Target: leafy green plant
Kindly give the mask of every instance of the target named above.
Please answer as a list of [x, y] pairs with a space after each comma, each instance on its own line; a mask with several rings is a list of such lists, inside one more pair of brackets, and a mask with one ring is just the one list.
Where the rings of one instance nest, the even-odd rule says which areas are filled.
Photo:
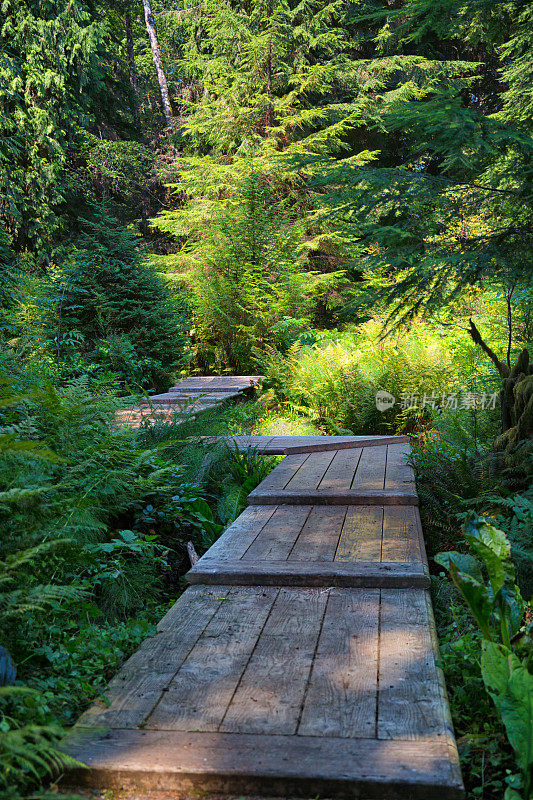
[[511, 548], [505, 534], [481, 518], [469, 520], [465, 527], [465, 538], [473, 554], [449, 552], [439, 554], [435, 560], [447, 569], [452, 579], [468, 606], [483, 636], [481, 665], [483, 680], [501, 717], [521, 771], [520, 776], [510, 776], [505, 795], [506, 800], [530, 799], [532, 794], [533, 762], [533, 646], [530, 605], [523, 600], [516, 582], [514, 566], [511, 560]]
[[0, 687], [0, 789], [11, 789], [24, 786], [30, 777], [37, 781], [48, 775], [56, 775], [63, 769], [74, 766], [83, 766], [58, 748], [58, 743], [64, 732], [59, 726], [47, 725], [48, 726], [29, 724], [21, 725], [6, 711], [5, 703], [17, 699], [36, 694], [26, 687], [11, 686], [9, 687]]
[[[458, 388], [458, 368], [452, 361], [450, 349], [426, 327], [419, 325], [408, 335], [379, 342], [380, 324], [378, 318], [364, 325], [349, 328], [343, 332], [333, 331], [319, 337], [314, 343], [305, 345], [299, 340], [284, 354], [271, 345], [256, 350], [257, 361], [267, 377], [266, 386], [273, 389], [280, 400], [292, 403], [296, 408], [312, 410], [327, 430], [334, 432], [334, 426], [358, 434], [401, 432], [418, 427], [421, 420], [429, 420], [436, 414], [428, 402], [424, 411], [408, 412], [401, 406], [404, 396], [415, 396], [421, 406], [424, 396], [440, 398], [443, 392], [450, 392]], [[377, 390], [386, 390], [395, 396], [395, 405], [383, 413], [377, 409], [375, 399]]]

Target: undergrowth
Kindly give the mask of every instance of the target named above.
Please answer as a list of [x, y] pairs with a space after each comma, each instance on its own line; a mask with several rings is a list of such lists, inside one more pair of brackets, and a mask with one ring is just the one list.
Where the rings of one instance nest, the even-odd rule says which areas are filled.
[[252, 450], [240, 454], [226, 445], [207, 442], [200, 437], [249, 432], [258, 415], [253, 401], [195, 420], [155, 424], [136, 431], [118, 428], [113, 419], [118, 403], [110, 393], [96, 393], [88, 378], [68, 382], [61, 389], [48, 384], [36, 373], [4, 362], [0, 387], [0, 521], [7, 534], [0, 543], [0, 790], [15, 798], [42, 785], [69, 763], [55, 746], [65, 726], [73, 723], [82, 709], [104, 691], [106, 683], [126, 657], [155, 629], [154, 625], [183, 589], [182, 576], [189, 566], [187, 542], [201, 555], [244, 508], [246, 497], [278, 460], [262, 458]]

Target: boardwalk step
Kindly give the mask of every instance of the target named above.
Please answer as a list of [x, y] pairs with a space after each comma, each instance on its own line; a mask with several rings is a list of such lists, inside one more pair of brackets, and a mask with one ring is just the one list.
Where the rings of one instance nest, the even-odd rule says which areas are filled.
[[438, 790], [441, 798], [461, 797], [461, 779], [443, 682], [437, 665], [432, 615], [427, 591], [416, 589], [313, 589], [261, 587], [199, 586], [188, 589], [159, 625], [159, 633], [144, 643], [109, 685], [108, 704], [98, 703], [84, 715], [65, 744], [65, 749], [91, 767], [72, 776], [78, 783], [106, 788], [128, 787], [186, 791], [199, 788], [215, 792], [305, 794], [327, 793], [330, 798], [361, 792], [370, 797], [428, 797]]
[[305, 585], [310, 586], [429, 587], [429, 576], [418, 509], [411, 506], [364, 506], [261, 505], [248, 507], [185, 576], [190, 583], [237, 583], [243, 585]]
[[411, 448], [408, 443], [401, 443], [361, 448], [288, 455], [248, 497], [248, 504], [305, 504], [322, 503], [330, 505], [341, 504], [389, 505], [418, 505], [418, 499], [415, 487], [413, 470], [406, 460]]
[[254, 449], [266, 454], [280, 455], [341, 450], [390, 444], [409, 443], [409, 437], [405, 436], [272, 436], [256, 436], [235, 436], [201, 437], [208, 443], [223, 441], [241, 451], [249, 449]]
[[194, 393], [211, 391], [224, 392], [240, 392], [251, 389], [259, 385], [264, 376], [192, 376], [184, 379], [175, 386], [170, 388], [170, 392], [181, 391], [181, 392]]

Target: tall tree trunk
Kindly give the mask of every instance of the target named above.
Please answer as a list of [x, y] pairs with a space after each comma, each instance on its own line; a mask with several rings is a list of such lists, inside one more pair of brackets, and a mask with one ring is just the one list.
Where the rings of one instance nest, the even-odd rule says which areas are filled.
[[154, 20], [151, 7], [150, 0], [142, 0], [147, 31], [149, 38], [152, 52], [153, 60], [157, 75], [161, 96], [162, 106], [167, 125], [171, 125], [172, 114], [172, 110], [170, 102], [166, 78], [163, 70], [160, 52]]
[[135, 63], [132, 26], [131, 13], [128, 4], [128, 0], [126, 0], [125, 21], [126, 45], [129, 70], [129, 79], [132, 90], [133, 104], [133, 117], [134, 125], [139, 134], [142, 134], [141, 128], [138, 93], [137, 76]]

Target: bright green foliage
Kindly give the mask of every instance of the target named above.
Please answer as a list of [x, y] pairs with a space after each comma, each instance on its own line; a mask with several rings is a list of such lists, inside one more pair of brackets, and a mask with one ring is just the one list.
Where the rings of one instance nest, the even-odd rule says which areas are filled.
[[506, 789], [505, 800], [518, 800], [522, 797], [528, 800], [532, 795], [533, 763], [533, 673], [531, 669], [533, 663], [528, 664], [520, 659], [506, 647], [492, 642], [484, 642], [482, 658], [482, 675], [488, 690], [504, 723], [509, 740], [516, 754], [518, 763], [522, 772], [522, 782], [515, 781]]
[[[263, 475], [254, 459], [235, 458], [227, 453], [212, 458], [206, 467], [206, 449], [191, 442], [187, 429], [171, 423], [168, 430], [119, 431], [113, 423], [116, 400], [93, 394], [84, 378], [58, 389], [44, 384], [38, 371], [27, 371], [0, 350], [0, 524], [5, 533], [0, 542], [0, 644], [10, 653], [20, 684], [0, 693], [0, 794], [6, 782], [15, 797], [68, 763], [55, 749], [61, 725], [73, 723], [82, 709], [99, 694], [125, 657], [154, 631], [152, 624], [165, 612], [159, 603], [174, 600], [181, 590], [180, 579], [188, 565], [186, 542], [191, 540], [200, 553], [205, 550], [239, 511], [243, 499]], [[227, 490], [232, 495], [225, 503], [220, 495]]]
[[[379, 321], [341, 332], [304, 334], [285, 357], [272, 347], [264, 348], [258, 355], [258, 362], [267, 379], [266, 386], [273, 388], [278, 398], [297, 410], [312, 417], [331, 434], [342, 434], [335, 426], [343, 429], [343, 433], [366, 434], [403, 432], [432, 417], [431, 402], [440, 402], [442, 395], [458, 390], [457, 368], [443, 343], [420, 326], [415, 333], [376, 344], [380, 329]], [[386, 390], [395, 397], [395, 404], [384, 413], [376, 408], [376, 392]], [[415, 411], [401, 407], [405, 397], [414, 397], [421, 406]], [[422, 406], [424, 395], [431, 399], [424, 410]]]
[[228, 1], [204, 0], [199, 7], [199, 13], [191, 17], [189, 38], [185, 45], [183, 67], [204, 90], [198, 103], [185, 104], [189, 112], [186, 133], [195, 147], [208, 147], [219, 153], [236, 152], [244, 142], [271, 134], [285, 144], [296, 138], [339, 147], [343, 128], [357, 113], [351, 105], [353, 95], [349, 81], [351, 66], [345, 57], [351, 45], [345, 25], [350, 4], [344, 0], [334, 0], [325, 3], [312, 0], [290, 3], [285, 0], [255, 0], [248, 4], [236, 4]]
[[483, 635], [482, 674], [486, 686], [504, 723], [509, 741], [515, 752], [522, 776], [509, 776], [505, 800], [531, 800], [533, 785], [533, 629], [528, 617], [531, 613], [531, 606], [523, 601], [515, 581], [514, 567], [510, 557], [510, 545], [504, 533], [482, 519], [475, 519], [466, 524], [465, 537], [475, 556], [456, 552], [441, 553], [435, 560], [447, 568], [453, 581], [465, 600]]
[[[499, 641], [509, 648], [512, 639], [520, 629], [526, 608], [515, 580], [514, 566], [510, 558], [510, 544], [504, 533], [483, 520], [466, 523], [465, 538], [475, 556], [451, 552], [438, 554], [436, 561], [448, 569], [454, 582], [468, 604], [485, 639], [489, 641]], [[482, 564], [488, 574], [488, 583], [485, 583], [482, 573]]]
[[[212, 178], [209, 195], [191, 201], [178, 211], [165, 214], [157, 226], [185, 238], [179, 257], [180, 262], [189, 273], [188, 282], [194, 314], [195, 361], [206, 369], [248, 371], [253, 367], [253, 348], [269, 343], [283, 351], [303, 330], [309, 327], [314, 308], [319, 300], [325, 301], [342, 279], [342, 273], [319, 274], [310, 268], [304, 223], [296, 218], [288, 202], [280, 200], [270, 184], [268, 165], [253, 158], [241, 158], [233, 168], [234, 187], [219, 185], [218, 192], [225, 191], [225, 200], [216, 200]], [[191, 182], [197, 188], [201, 180], [190, 164]], [[218, 169], [222, 181], [228, 181], [229, 170]]]
[[[417, 0], [393, 10], [377, 11], [375, 3], [359, 4], [357, 11], [369, 10], [354, 23], [366, 28], [365, 57], [352, 64], [362, 100], [366, 99], [360, 124], [381, 133], [382, 141], [376, 163], [361, 169], [347, 159], [333, 168], [324, 161], [324, 175], [319, 184], [326, 188], [335, 182], [337, 190], [323, 193], [323, 219], [334, 220], [353, 241], [359, 270], [368, 272], [391, 305], [390, 320], [407, 319], [442, 306], [469, 285], [483, 283], [500, 286], [507, 291], [528, 285], [531, 276], [532, 164], [533, 142], [522, 111], [513, 104], [513, 92], [520, 92], [530, 51], [526, 47], [523, 4], [449, 0], [444, 5]], [[495, 72], [498, 67], [513, 88], [499, 98]], [[519, 51], [518, 61], [505, 61]]]

